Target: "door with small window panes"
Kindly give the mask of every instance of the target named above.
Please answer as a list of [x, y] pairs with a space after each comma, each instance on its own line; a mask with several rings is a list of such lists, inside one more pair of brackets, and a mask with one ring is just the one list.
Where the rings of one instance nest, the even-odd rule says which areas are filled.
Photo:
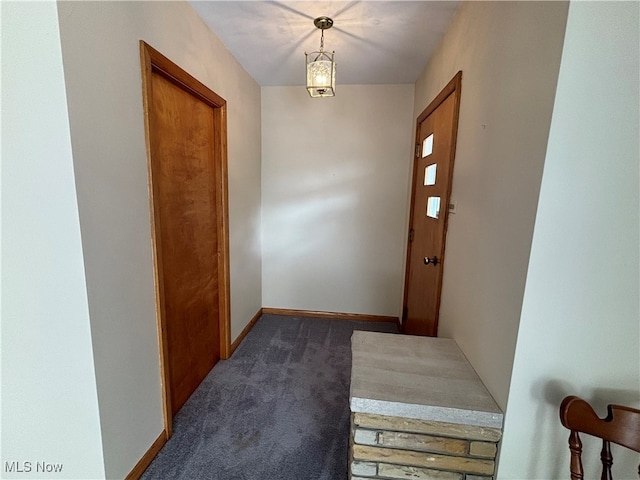
[[409, 334], [437, 336], [437, 332], [445, 253], [445, 245], [457, 131], [461, 81], [461, 71], [454, 78], [418, 118], [417, 125], [409, 231], [403, 312], [403, 332]]

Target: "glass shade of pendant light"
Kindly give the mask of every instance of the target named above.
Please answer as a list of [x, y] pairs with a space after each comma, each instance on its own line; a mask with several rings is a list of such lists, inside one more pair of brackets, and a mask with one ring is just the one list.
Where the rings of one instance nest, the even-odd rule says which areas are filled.
[[319, 17], [314, 20], [314, 25], [322, 31], [321, 37], [320, 50], [315, 52], [305, 53], [306, 61], [306, 88], [311, 97], [328, 97], [335, 96], [335, 79], [336, 73], [335, 52], [328, 53], [324, 51], [324, 30], [331, 28], [333, 25], [333, 21], [330, 17]]

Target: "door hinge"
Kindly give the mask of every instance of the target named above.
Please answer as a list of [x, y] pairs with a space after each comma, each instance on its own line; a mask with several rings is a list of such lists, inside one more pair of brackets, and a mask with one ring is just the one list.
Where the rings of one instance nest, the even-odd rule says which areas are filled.
[[409, 233], [409, 238], [408, 238], [410, 243], [413, 242], [414, 238], [414, 229], [412, 228], [410, 228]]
[[418, 144], [416, 144], [415, 149], [415, 154], [416, 158], [419, 158], [420, 156], [420, 145]]

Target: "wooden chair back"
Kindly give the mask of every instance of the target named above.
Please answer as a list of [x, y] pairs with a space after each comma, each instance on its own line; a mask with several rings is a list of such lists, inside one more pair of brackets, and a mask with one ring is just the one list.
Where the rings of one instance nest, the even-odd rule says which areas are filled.
[[[571, 431], [569, 438], [569, 446], [571, 454], [570, 468], [572, 480], [582, 480], [584, 476], [581, 456], [582, 450], [582, 444], [578, 432], [601, 438], [603, 442], [601, 453], [601, 459], [603, 466], [601, 480], [612, 480], [611, 467], [613, 460], [610, 449], [610, 442], [626, 447], [640, 453], [640, 410], [618, 405], [608, 405], [608, 416], [603, 419], [599, 418], [589, 403], [576, 396], [568, 396], [563, 401], [560, 407], [560, 418], [563, 426]], [[638, 472], [640, 477], [640, 465]]]

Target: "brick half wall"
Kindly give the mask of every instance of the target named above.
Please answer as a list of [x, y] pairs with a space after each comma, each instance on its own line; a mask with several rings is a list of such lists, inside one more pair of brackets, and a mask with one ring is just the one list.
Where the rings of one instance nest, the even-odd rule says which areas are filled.
[[352, 413], [349, 455], [349, 480], [378, 479], [447, 480], [489, 480], [493, 478], [495, 467], [495, 460], [502, 432], [500, 429], [361, 413]]

